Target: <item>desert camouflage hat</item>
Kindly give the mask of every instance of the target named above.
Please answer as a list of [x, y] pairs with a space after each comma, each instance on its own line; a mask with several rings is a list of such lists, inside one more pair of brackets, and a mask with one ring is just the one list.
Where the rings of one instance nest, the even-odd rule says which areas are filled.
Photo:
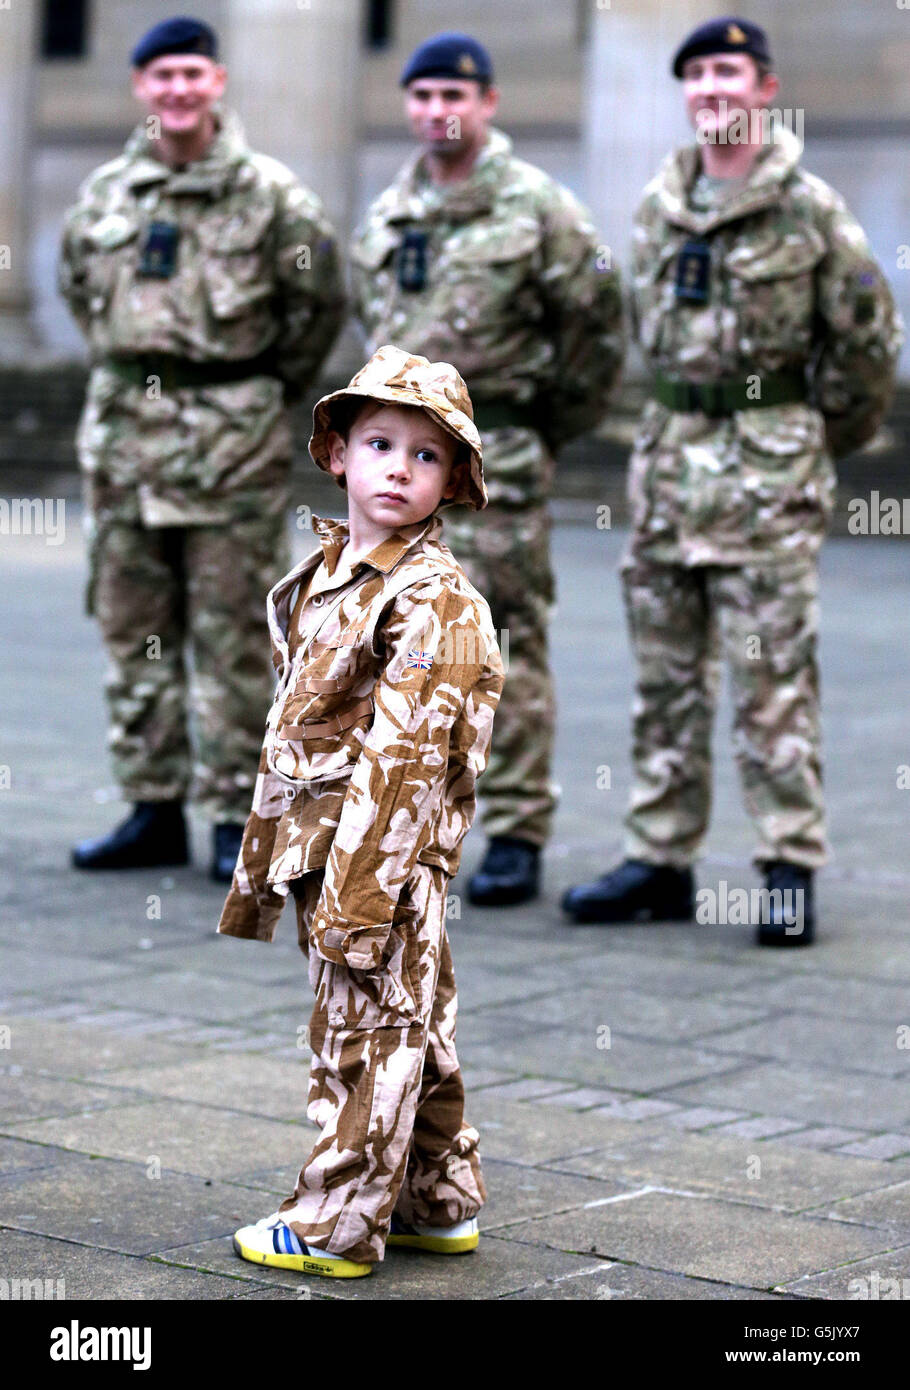
[[466, 385], [455, 367], [446, 362], [431, 362], [425, 357], [410, 354], [394, 345], [385, 345], [355, 374], [348, 387], [325, 396], [314, 406], [313, 433], [309, 443], [310, 454], [320, 468], [329, 472], [328, 434], [333, 430], [332, 409], [337, 402], [353, 398], [371, 399], [383, 403], [421, 408], [460, 444], [467, 446], [468, 458], [452, 473], [457, 483], [455, 494], [439, 505], [464, 504], [477, 511], [486, 506], [487, 494], [483, 478], [481, 438], [473, 420], [473, 408]]

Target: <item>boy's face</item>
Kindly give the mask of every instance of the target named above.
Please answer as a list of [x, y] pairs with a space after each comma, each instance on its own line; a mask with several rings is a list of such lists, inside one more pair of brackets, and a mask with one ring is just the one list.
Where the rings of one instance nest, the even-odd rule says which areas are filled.
[[160, 56], [132, 73], [133, 93], [150, 114], [160, 120], [162, 133], [172, 136], [190, 136], [202, 130], [213, 105], [219, 100], [225, 89], [227, 77], [226, 69], [205, 56], [176, 54]]
[[390, 533], [430, 517], [443, 498], [453, 497], [457, 483], [451, 476], [457, 446], [455, 440], [422, 409], [380, 404], [367, 405], [352, 425], [346, 440], [334, 430], [327, 437], [331, 472], [336, 476], [344, 476], [349, 500], [349, 516], [361, 529], [384, 530]]
[[687, 114], [694, 128], [702, 130], [709, 141], [722, 140], [727, 129], [739, 113], [752, 111], [767, 106], [779, 90], [779, 81], [772, 72], [761, 76], [756, 62], [749, 54], [718, 53], [691, 58], [683, 66], [682, 77]]

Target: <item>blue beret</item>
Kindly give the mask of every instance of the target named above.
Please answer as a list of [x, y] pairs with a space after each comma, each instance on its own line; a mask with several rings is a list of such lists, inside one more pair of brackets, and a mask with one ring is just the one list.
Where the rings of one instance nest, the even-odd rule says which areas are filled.
[[491, 84], [493, 77], [493, 68], [489, 53], [477, 40], [466, 34], [457, 32], [446, 32], [437, 35], [420, 45], [410, 58], [403, 71], [400, 85], [404, 87], [419, 77], [448, 77], [463, 80], [471, 79]]
[[194, 54], [217, 59], [217, 37], [214, 31], [204, 22], [188, 17], [176, 17], [157, 24], [145, 34], [135, 47], [131, 55], [131, 62], [134, 67], [141, 67], [160, 56], [175, 54]]
[[772, 62], [766, 33], [759, 26], [744, 19], [729, 16], [711, 20], [693, 31], [686, 39], [675, 55], [672, 66], [672, 73], [677, 79], [682, 77], [684, 64], [691, 58], [717, 53], [745, 53], [770, 69]]

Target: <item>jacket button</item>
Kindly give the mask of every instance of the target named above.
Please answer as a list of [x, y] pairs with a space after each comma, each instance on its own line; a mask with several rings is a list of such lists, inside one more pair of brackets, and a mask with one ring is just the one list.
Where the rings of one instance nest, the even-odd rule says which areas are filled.
[[323, 594], [318, 594], [312, 598], [312, 602], [314, 607], [320, 607], [325, 603], [325, 598]]

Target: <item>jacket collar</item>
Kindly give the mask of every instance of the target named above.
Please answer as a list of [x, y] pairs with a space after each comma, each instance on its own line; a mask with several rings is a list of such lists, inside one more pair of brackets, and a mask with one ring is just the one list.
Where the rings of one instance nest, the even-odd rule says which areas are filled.
[[513, 143], [503, 131], [490, 127], [485, 143], [471, 172], [466, 179], [445, 186], [433, 184], [426, 170], [424, 153], [420, 152], [410, 159], [391, 186], [386, 216], [389, 221], [413, 219], [455, 221], [465, 220], [492, 210], [502, 180], [503, 167], [512, 155]]
[[696, 212], [688, 205], [688, 194], [700, 170], [700, 150], [698, 146], [686, 146], [670, 155], [657, 176], [657, 196], [662, 213], [669, 222], [700, 234], [778, 203], [781, 197], [784, 183], [791, 177], [797, 166], [803, 149], [802, 141], [786, 127], [775, 125], [768, 145], [758, 156], [744, 184], [719, 207], [706, 212]]
[[234, 179], [237, 165], [249, 155], [249, 149], [239, 117], [231, 110], [216, 109], [213, 113], [216, 124], [216, 135], [202, 158], [177, 171], [148, 154], [148, 134], [144, 123], [139, 124], [132, 132], [124, 147], [123, 156], [128, 163], [126, 182], [130, 187], [139, 188], [157, 183], [167, 186], [169, 193], [208, 193], [218, 197]]
[[[419, 546], [423, 541], [436, 539], [442, 530], [442, 520], [434, 513], [426, 522], [418, 534], [409, 538], [399, 533], [392, 534], [361, 559], [358, 564], [367, 564], [385, 574], [390, 573], [410, 550]], [[343, 547], [349, 539], [349, 525], [347, 521], [323, 518], [316, 516], [312, 517], [313, 531], [319, 539], [322, 553], [312, 557], [318, 560], [324, 558], [329, 576], [334, 573]]]
[[[274, 649], [273, 662], [280, 673], [288, 662], [288, 625], [296, 590], [302, 579], [324, 559], [330, 575], [335, 571], [341, 550], [349, 535], [348, 521], [312, 516], [313, 531], [320, 541], [320, 548], [312, 552], [271, 589], [267, 599], [267, 618]], [[360, 560], [343, 587], [353, 583], [362, 565], [368, 565], [384, 574], [390, 574], [407, 555], [416, 551], [424, 542], [436, 540], [442, 531], [442, 519], [434, 512], [417, 535], [410, 538], [396, 533], [389, 537]]]

